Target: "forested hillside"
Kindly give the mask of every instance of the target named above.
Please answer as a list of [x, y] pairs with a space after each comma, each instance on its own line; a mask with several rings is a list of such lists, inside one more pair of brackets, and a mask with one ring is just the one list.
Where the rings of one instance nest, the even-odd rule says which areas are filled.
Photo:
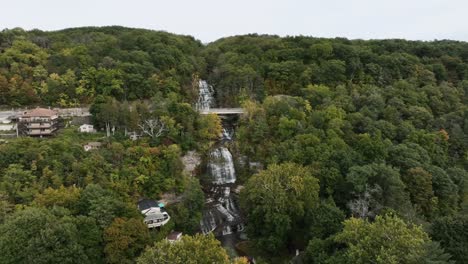
[[198, 56], [202, 47], [200, 42], [189, 36], [179, 36], [167, 33], [140, 29], [131, 29], [120, 27], [105, 27], [103, 28], [83, 28], [69, 29], [53, 32], [45, 32], [37, 30], [26, 32], [21, 29], [4, 30], [0, 35], [0, 104], [13, 106], [37, 104], [60, 106], [64, 107], [89, 103], [98, 95], [111, 96], [121, 100], [149, 99], [159, 93], [173, 92], [190, 101], [195, 96], [196, 90], [191, 90], [192, 75], [203, 71], [205, 67], [203, 59]]
[[[215, 115], [201, 116], [194, 108], [198, 95], [198, 79], [206, 79], [214, 88], [216, 104], [221, 107], [243, 107], [245, 111], [236, 124], [235, 139], [229, 147], [236, 161], [236, 170], [244, 188], [240, 193], [240, 206], [245, 217], [248, 239], [241, 249], [262, 263], [288, 263], [298, 248], [303, 263], [465, 263], [468, 256], [468, 43], [452, 41], [358, 40], [250, 35], [229, 37], [204, 45], [192, 37], [139, 29], [106, 27], [68, 29], [54, 32], [5, 30], [0, 33], [0, 104], [5, 107], [42, 105], [64, 107], [89, 104], [95, 125], [108, 132], [85, 137], [69, 129], [52, 139], [14, 139], [0, 146], [0, 253], [0, 263], [29, 263], [31, 256], [40, 255], [36, 263], [136, 263], [150, 263], [166, 251], [178, 263], [184, 263], [189, 250], [209, 251], [213, 254], [195, 256], [201, 261], [228, 263], [232, 261], [212, 237], [188, 236], [177, 247], [160, 240], [173, 228], [192, 235], [198, 232], [204, 196], [198, 179], [203, 179], [205, 167], [196, 168], [196, 178], [184, 173], [180, 158], [189, 150], [196, 150], [204, 159], [221, 134], [221, 120]], [[141, 197], [161, 197], [169, 192], [182, 199], [168, 209], [174, 221], [160, 231], [148, 232], [134, 203]], [[144, 122], [150, 120], [165, 125], [160, 134], [149, 134], [137, 141], [128, 140], [127, 132], [145, 130]], [[86, 154], [81, 145], [91, 140], [102, 140], [103, 148]], [[213, 252], [203, 244], [212, 245]]]
[[369, 41], [340, 39], [323, 39], [307, 37], [286, 37], [247, 35], [221, 39], [208, 45], [203, 53], [208, 65], [208, 80], [215, 86], [218, 93], [218, 100], [224, 105], [236, 104], [247, 96], [262, 100], [269, 95], [285, 94], [297, 96], [303, 96], [302, 90], [310, 84], [321, 84], [333, 87], [340, 85], [372, 85], [380, 87], [387, 87], [401, 80], [406, 80], [417, 87], [434, 86], [447, 82], [462, 90], [467, 88], [462, 81], [468, 79], [468, 43], [451, 41], [422, 42], [399, 40], [381, 40]]
[[[216, 86], [218, 103], [229, 105], [242, 104], [248, 113], [241, 120], [237, 133], [239, 151], [253, 161], [262, 163], [268, 169], [252, 177], [246, 172], [247, 183], [242, 198], [248, 217], [248, 232], [256, 245], [271, 254], [287, 248], [309, 245], [305, 258], [312, 263], [335, 263], [347, 260], [353, 263], [393, 262], [402, 263], [422, 263], [429, 260], [424, 255], [424, 242], [410, 250], [421, 252], [408, 258], [401, 252], [377, 250], [380, 233], [399, 217], [412, 224], [419, 224], [452, 255], [452, 259], [462, 263], [467, 259], [466, 238], [460, 239], [455, 233], [467, 234], [468, 154], [468, 44], [448, 41], [430, 42], [412, 42], [401, 40], [363, 41], [351, 41], [343, 39], [317, 39], [305, 37], [292, 37], [284, 38], [252, 35], [226, 38], [211, 44], [203, 51], [208, 63], [208, 79]], [[365, 235], [356, 230], [369, 228], [365, 222], [341, 221], [351, 216], [371, 222], [379, 215], [387, 215], [390, 211], [392, 216], [381, 219], [384, 226]], [[425, 234], [417, 239], [430, 240]], [[368, 243], [365, 239], [377, 240]]]

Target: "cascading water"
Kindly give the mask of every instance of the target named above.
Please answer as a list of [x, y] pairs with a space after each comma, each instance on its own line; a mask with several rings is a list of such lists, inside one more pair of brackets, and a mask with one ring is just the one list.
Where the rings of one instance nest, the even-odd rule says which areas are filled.
[[232, 156], [227, 148], [222, 146], [213, 150], [210, 154], [210, 163], [208, 164], [214, 184], [220, 184], [235, 183], [236, 179], [234, 166]]
[[[206, 201], [202, 219], [200, 224], [201, 230], [204, 234], [213, 233], [217, 236], [225, 236], [236, 232], [243, 231], [244, 227], [242, 218], [238, 208], [236, 194], [231, 191], [235, 190], [236, 174], [232, 155], [227, 147], [228, 143], [233, 140], [234, 134], [233, 129], [230, 129], [228, 125], [223, 124], [222, 138], [216, 146], [209, 154], [209, 160], [207, 166], [207, 172], [209, 175], [209, 183], [205, 184]], [[199, 81], [199, 100], [196, 106], [198, 110], [206, 110], [213, 106], [214, 102], [213, 97], [213, 88], [204, 81]]]
[[209, 110], [211, 106], [212, 106], [214, 102], [213, 93], [213, 87], [209, 85], [206, 81], [200, 79], [199, 84], [199, 96], [198, 101], [196, 105], [196, 109], [199, 110]]

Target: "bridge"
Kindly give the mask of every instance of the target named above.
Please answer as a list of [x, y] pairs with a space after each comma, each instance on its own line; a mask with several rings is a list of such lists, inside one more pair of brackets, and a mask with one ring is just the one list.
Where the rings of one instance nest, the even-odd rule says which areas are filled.
[[200, 114], [205, 114], [203, 115], [209, 114], [228, 115], [233, 115], [242, 114], [244, 113], [244, 109], [242, 108], [212, 108], [208, 109], [200, 109]]

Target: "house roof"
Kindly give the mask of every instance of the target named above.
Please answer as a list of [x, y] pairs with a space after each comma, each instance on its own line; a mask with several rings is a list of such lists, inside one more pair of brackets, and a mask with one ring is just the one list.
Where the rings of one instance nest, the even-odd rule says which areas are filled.
[[168, 240], [175, 240], [179, 239], [182, 234], [182, 232], [178, 232], [174, 231], [170, 233], [167, 237]]
[[141, 211], [152, 208], [153, 207], [159, 207], [157, 201], [149, 199], [143, 199], [138, 202], [138, 207], [140, 211]]
[[23, 113], [23, 117], [49, 117], [54, 116], [59, 114], [56, 111], [44, 108], [36, 108], [32, 110], [24, 114]]

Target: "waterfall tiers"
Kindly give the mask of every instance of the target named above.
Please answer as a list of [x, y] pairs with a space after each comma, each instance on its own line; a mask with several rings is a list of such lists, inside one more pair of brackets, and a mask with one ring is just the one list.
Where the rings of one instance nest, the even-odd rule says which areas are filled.
[[[236, 188], [236, 175], [233, 156], [225, 144], [233, 140], [234, 132], [229, 126], [223, 125], [222, 135], [219, 143], [215, 148], [211, 150], [208, 156], [207, 171], [212, 186], [206, 189], [206, 196], [205, 207], [200, 225], [201, 230], [203, 234], [213, 233], [218, 236], [228, 235], [244, 229], [243, 221], [237, 203], [237, 198], [234, 191]], [[201, 80], [199, 83], [199, 98], [195, 108], [200, 111], [207, 111], [214, 105], [213, 92], [213, 87], [209, 85], [206, 81]]]

